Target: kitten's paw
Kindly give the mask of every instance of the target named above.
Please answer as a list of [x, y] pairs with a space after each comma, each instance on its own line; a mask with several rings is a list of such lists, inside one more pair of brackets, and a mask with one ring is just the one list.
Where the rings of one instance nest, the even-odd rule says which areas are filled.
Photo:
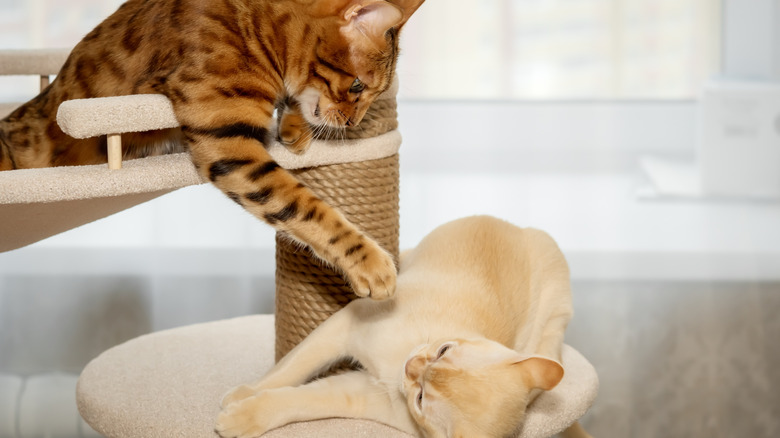
[[311, 131], [309, 126], [305, 119], [299, 114], [294, 112], [285, 112], [280, 119], [278, 135], [279, 140], [287, 149], [296, 154], [302, 154], [311, 146], [312, 136]]
[[369, 297], [375, 300], [384, 300], [393, 296], [395, 292], [397, 271], [392, 256], [373, 241], [363, 242], [366, 251], [359, 255], [358, 260], [350, 267], [346, 271], [347, 278], [356, 295], [360, 297]]
[[271, 428], [270, 424], [265, 424], [264, 417], [267, 413], [263, 410], [269, 406], [264, 406], [263, 398], [256, 396], [252, 396], [229, 405], [221, 411], [217, 418], [215, 429], [223, 438], [250, 438], [259, 437]]
[[247, 385], [241, 385], [234, 388], [224, 395], [221, 402], [221, 407], [225, 408], [226, 407], [232, 404], [250, 397], [256, 395], [257, 391], [256, 391], [251, 387]]

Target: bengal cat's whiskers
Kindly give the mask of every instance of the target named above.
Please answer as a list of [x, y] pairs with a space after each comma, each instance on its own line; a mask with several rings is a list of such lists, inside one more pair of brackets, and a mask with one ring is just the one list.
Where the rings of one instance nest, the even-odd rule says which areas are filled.
[[312, 140], [317, 139], [321, 139], [327, 131], [328, 127], [326, 123], [324, 122], [317, 125], [316, 124], [314, 128], [312, 131]]
[[306, 144], [308, 144], [312, 142], [316, 137], [315, 130], [311, 125], [307, 125], [302, 135], [302, 140], [298, 141], [302, 141]]
[[339, 139], [339, 143], [342, 144], [342, 145], [346, 143], [347, 137], [347, 131], [346, 127], [343, 127], [339, 129], [338, 133], [340, 138]]

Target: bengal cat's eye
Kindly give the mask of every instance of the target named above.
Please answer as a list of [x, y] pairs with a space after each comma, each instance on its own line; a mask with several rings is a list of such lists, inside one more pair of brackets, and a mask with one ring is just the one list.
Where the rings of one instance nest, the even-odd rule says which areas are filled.
[[451, 344], [445, 344], [441, 346], [437, 352], [436, 359], [440, 359], [452, 346]]
[[352, 84], [349, 90], [351, 93], [355, 93], [356, 94], [361, 92], [365, 89], [365, 85], [360, 79], [356, 78]]

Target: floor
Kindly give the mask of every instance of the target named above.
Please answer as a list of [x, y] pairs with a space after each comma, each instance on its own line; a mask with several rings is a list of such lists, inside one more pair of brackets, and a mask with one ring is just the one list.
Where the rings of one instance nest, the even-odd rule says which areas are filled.
[[595, 404], [582, 423], [596, 437], [706, 437], [711, 438], [752, 437], [776, 437], [780, 432], [780, 324], [780, 284], [684, 282], [668, 283], [638, 282], [581, 282], [573, 284], [573, 292], [576, 314], [567, 334], [567, 341], [585, 355], [597, 368], [600, 378], [600, 392]]

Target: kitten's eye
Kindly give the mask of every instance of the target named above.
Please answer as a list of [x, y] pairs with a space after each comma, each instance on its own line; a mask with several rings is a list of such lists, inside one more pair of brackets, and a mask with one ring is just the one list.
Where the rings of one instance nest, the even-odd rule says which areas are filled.
[[422, 389], [418, 394], [416, 398], [416, 402], [417, 406], [421, 411], [422, 409], [423, 393]]
[[437, 360], [441, 358], [452, 346], [451, 344], [445, 344], [441, 346], [438, 351], [436, 357]]
[[365, 89], [365, 85], [360, 79], [356, 78], [352, 84], [349, 90], [350, 93], [354, 93], [356, 94], [361, 92]]

